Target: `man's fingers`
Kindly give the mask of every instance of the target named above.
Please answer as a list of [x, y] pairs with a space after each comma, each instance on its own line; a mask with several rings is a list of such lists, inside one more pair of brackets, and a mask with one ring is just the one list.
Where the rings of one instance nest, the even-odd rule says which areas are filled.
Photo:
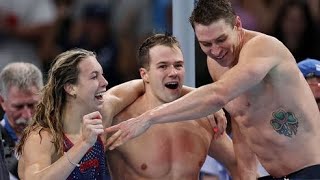
[[215, 140], [217, 137], [217, 133], [219, 132], [219, 128], [218, 127], [214, 116], [212, 115], [208, 115], [207, 118], [208, 118], [213, 131], [214, 132], [213, 137]]
[[116, 125], [106, 128], [105, 131], [107, 133], [118, 131], [120, 129], [119, 125], [120, 124]]
[[212, 127], [216, 127], [217, 125], [215, 119], [216, 118], [212, 115], [208, 115], [207, 118], [208, 118], [210, 123]]
[[217, 125], [218, 127], [218, 131], [216, 133], [216, 138], [220, 138], [223, 134], [225, 130], [225, 123], [224, 118], [221, 118], [216, 121], [218, 121]]
[[[112, 136], [107, 139], [106, 146], [108, 147], [114, 143], [120, 136], [122, 132], [123, 131], [119, 130], [117, 132], [112, 135]], [[107, 132], [106, 129], [105, 132]]]
[[120, 136], [115, 143], [112, 144], [109, 148], [109, 150], [112, 150], [119, 146], [120, 146], [125, 142], [127, 141], [128, 134], [121, 134]]
[[217, 134], [219, 135], [223, 133], [224, 131], [224, 119], [219, 117], [217, 119], [218, 123], [217, 124], [219, 130]]
[[118, 141], [117, 141], [110, 146], [109, 149], [109, 150], [113, 150], [117, 147], [123, 144], [122, 143], [119, 139]]
[[213, 131], [214, 133], [218, 133], [219, 129], [218, 127], [213, 127]]

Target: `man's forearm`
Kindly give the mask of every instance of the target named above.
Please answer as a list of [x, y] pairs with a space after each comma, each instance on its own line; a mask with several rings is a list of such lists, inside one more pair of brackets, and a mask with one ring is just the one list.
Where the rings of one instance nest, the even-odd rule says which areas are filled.
[[185, 120], [191, 120], [201, 118], [213, 113], [221, 109], [225, 104], [224, 98], [220, 94], [216, 88], [213, 84], [209, 84], [201, 87], [174, 101], [160, 106], [143, 114], [144, 118], [148, 120], [150, 124], [164, 123], [169, 122], [175, 122]]
[[[105, 95], [108, 102], [105, 103], [105, 109], [106, 111], [110, 111], [109, 116], [114, 116], [120, 112], [134, 101], [145, 92], [144, 85], [143, 81], [140, 79], [136, 80], [132, 80], [125, 83], [123, 83], [114, 87], [107, 91], [106, 95]], [[114, 98], [109, 98], [109, 97], [113, 97]]]

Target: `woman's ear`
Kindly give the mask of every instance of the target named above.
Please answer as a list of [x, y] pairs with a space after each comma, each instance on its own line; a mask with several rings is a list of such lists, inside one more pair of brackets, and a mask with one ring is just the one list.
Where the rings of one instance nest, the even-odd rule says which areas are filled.
[[149, 82], [149, 78], [147, 69], [143, 68], [140, 68], [139, 70], [141, 78], [142, 78], [144, 82]]
[[64, 85], [64, 89], [67, 94], [75, 98], [76, 98], [76, 87], [73, 85], [69, 83], [68, 83]]

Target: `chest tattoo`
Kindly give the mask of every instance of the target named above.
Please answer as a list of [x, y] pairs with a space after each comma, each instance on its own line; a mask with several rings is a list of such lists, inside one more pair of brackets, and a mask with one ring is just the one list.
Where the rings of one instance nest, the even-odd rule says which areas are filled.
[[274, 119], [271, 120], [270, 123], [276, 132], [283, 135], [290, 137], [297, 134], [298, 124], [298, 120], [292, 112], [287, 112], [282, 109], [272, 113], [272, 115]]

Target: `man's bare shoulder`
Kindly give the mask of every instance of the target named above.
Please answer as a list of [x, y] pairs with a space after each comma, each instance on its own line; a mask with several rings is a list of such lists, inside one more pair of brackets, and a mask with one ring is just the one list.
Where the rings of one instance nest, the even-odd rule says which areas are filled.
[[246, 39], [242, 49], [242, 52], [249, 53], [255, 53], [263, 55], [266, 53], [268, 53], [273, 52], [273, 54], [275, 54], [274, 52], [277, 52], [280, 50], [282, 51], [286, 50], [286, 48], [281, 41], [280, 41], [274, 37], [261, 33], [255, 33], [253, 34], [248, 36], [247, 39]]
[[[293, 57], [290, 52], [283, 43], [274, 37], [261, 33], [255, 33], [253, 34], [248, 36], [241, 50], [239, 57], [239, 61], [250, 61], [258, 63], [263, 63], [272, 64], [272, 66], [276, 66], [290, 59], [291, 59], [292, 61]], [[259, 62], [257, 61], [259, 58]]]

